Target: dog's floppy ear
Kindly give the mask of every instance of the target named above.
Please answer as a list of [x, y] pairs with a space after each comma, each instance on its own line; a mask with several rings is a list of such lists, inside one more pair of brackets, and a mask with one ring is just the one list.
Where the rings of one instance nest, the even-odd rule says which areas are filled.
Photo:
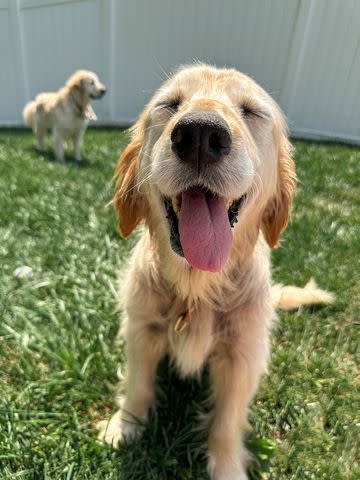
[[85, 94], [85, 80], [84, 75], [82, 71], [78, 70], [69, 78], [66, 84], [67, 86], [70, 90], [72, 94], [81, 105], [84, 102]]
[[269, 201], [263, 213], [261, 224], [261, 228], [266, 240], [270, 247], [278, 247], [280, 244], [280, 238], [281, 234], [287, 226], [290, 216], [292, 200], [296, 187], [296, 181], [295, 165], [291, 155], [291, 146], [284, 133], [281, 133], [281, 138], [279, 144], [277, 170], [277, 180], [276, 193]]
[[147, 217], [148, 203], [145, 194], [141, 192], [138, 183], [137, 175], [139, 164], [139, 157], [142, 144], [142, 140], [141, 135], [137, 135], [125, 149], [120, 157], [114, 176], [116, 180], [116, 191], [113, 199], [113, 203], [117, 212], [119, 219], [119, 230], [121, 235], [126, 238], [133, 231], [140, 221]]

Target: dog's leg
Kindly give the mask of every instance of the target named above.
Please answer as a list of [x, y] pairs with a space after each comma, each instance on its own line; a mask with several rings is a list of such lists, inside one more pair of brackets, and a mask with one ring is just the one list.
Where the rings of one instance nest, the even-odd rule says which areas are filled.
[[60, 162], [64, 162], [64, 142], [63, 138], [61, 134], [57, 128], [54, 128], [53, 133], [54, 151], [56, 160]]
[[148, 412], [154, 401], [155, 387], [155, 376], [158, 363], [165, 354], [166, 344], [166, 337], [165, 332], [159, 324], [137, 321], [132, 318], [128, 320], [126, 333], [128, 352], [128, 366], [126, 394], [119, 402], [120, 408], [109, 421], [101, 421], [97, 427], [100, 431], [99, 439], [116, 447], [123, 443], [140, 435], [143, 427], [140, 423], [147, 419]]
[[242, 438], [247, 429], [247, 411], [248, 405], [257, 389], [260, 377], [266, 367], [268, 352], [268, 338], [267, 329], [255, 319], [250, 317], [244, 324], [242, 329], [223, 339], [218, 343], [210, 360], [210, 373], [213, 393], [214, 407], [210, 429], [208, 445], [209, 452], [208, 469], [211, 479], [216, 480], [247, 480], [246, 468], [248, 457]]
[[81, 161], [82, 160], [81, 153], [81, 147], [85, 131], [85, 127], [76, 132], [72, 139], [73, 139], [74, 153], [74, 157], [77, 161]]
[[36, 146], [37, 150], [42, 151], [46, 150], [45, 149], [45, 138], [47, 131], [46, 123], [42, 122], [38, 115], [36, 115], [34, 124], [33, 129], [34, 133], [36, 137]]

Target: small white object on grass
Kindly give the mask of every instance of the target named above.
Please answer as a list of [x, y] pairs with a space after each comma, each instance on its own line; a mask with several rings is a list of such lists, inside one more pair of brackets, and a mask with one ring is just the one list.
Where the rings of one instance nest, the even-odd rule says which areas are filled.
[[31, 267], [24, 265], [15, 269], [15, 270], [13, 273], [14, 277], [20, 279], [28, 279], [32, 278], [33, 274], [33, 270]]

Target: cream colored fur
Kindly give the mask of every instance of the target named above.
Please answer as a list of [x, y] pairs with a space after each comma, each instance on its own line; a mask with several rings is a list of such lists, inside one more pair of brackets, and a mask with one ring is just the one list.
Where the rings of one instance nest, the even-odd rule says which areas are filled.
[[[205, 364], [209, 364], [212, 392], [211, 399], [213, 407], [210, 417], [208, 444], [208, 472], [213, 480], [246, 480], [247, 453], [243, 443], [243, 436], [246, 431], [248, 406], [257, 390], [260, 379], [266, 370], [269, 357], [269, 335], [276, 306], [291, 308], [310, 302], [329, 302], [331, 297], [311, 284], [304, 288], [271, 286], [270, 261], [270, 247], [278, 245], [280, 236], [288, 221], [296, 177], [284, 121], [278, 106], [253, 80], [235, 71], [201, 65], [182, 69], [164, 84], [151, 101], [133, 129], [133, 139], [121, 157], [116, 174], [118, 187], [113, 201], [119, 214], [120, 230], [126, 237], [139, 222], [144, 222], [138, 243], [121, 278], [119, 297], [124, 312], [121, 332], [127, 341], [128, 371], [125, 396], [119, 399], [119, 410], [112, 418], [99, 423], [99, 438], [115, 447], [141, 433], [141, 428], [134, 419], [146, 419], [150, 408], [154, 403], [156, 367], [161, 358], [168, 354], [181, 376], [199, 375]], [[171, 249], [166, 214], [160, 197], [165, 194], [172, 197], [186, 187], [187, 170], [172, 153], [170, 135], [177, 121], [186, 113], [200, 109], [215, 112], [226, 120], [230, 128], [233, 141], [230, 156], [218, 165], [208, 169], [213, 190], [230, 202], [246, 191], [246, 199], [233, 232], [233, 244], [230, 256], [221, 271], [213, 273], [194, 269]], [[174, 326], [183, 312], [191, 312], [190, 324], [177, 334]], [[244, 116], [244, 105], [248, 105], [263, 115]], [[174, 112], [165, 106], [178, 98], [183, 100]]]
[[280, 284], [274, 285], [272, 288], [272, 296], [275, 307], [284, 310], [293, 310], [298, 308], [303, 305], [322, 304], [332, 304], [335, 300], [335, 296], [330, 292], [320, 289], [313, 278], [303, 288], [301, 288], [294, 286], [284, 286]]
[[32, 128], [36, 138], [36, 147], [42, 152], [45, 148], [45, 137], [48, 129], [52, 129], [54, 145], [54, 151], [56, 159], [62, 162], [64, 159], [64, 141], [70, 138], [73, 142], [74, 148], [74, 156], [77, 161], [81, 161], [81, 146], [86, 128], [89, 120], [95, 120], [96, 116], [90, 104], [90, 98], [101, 98], [106, 91], [105, 87], [99, 80], [96, 74], [92, 72], [84, 70], [79, 70], [72, 75], [68, 80], [65, 86], [61, 88], [58, 92], [48, 92], [39, 94], [34, 101], [29, 102], [24, 108], [23, 113], [24, 124]]

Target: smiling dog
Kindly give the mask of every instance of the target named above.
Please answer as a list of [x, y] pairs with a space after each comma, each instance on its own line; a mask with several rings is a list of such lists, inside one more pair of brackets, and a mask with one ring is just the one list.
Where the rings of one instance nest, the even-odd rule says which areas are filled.
[[145, 224], [123, 280], [120, 295], [125, 312], [123, 331], [128, 346], [128, 375], [126, 396], [119, 400], [120, 409], [110, 420], [99, 422], [100, 439], [115, 446], [142, 433], [134, 418], [145, 420], [153, 403], [156, 368], [161, 358], [168, 354], [182, 376], [198, 375], [207, 362], [209, 366], [213, 408], [210, 416], [208, 444], [208, 469], [210, 477], [217, 480], [245, 480], [248, 455], [243, 444], [243, 436], [247, 428], [247, 410], [265, 370], [269, 356], [269, 332], [277, 306], [294, 308], [301, 304], [331, 301], [331, 296], [311, 283], [304, 289], [293, 287], [271, 287], [270, 248], [278, 246], [280, 237], [288, 222], [296, 177], [284, 120], [280, 110], [272, 98], [250, 78], [234, 70], [199, 65], [181, 69], [161, 87], [147, 106], [132, 130], [132, 141], [122, 154], [116, 171], [117, 187], [114, 201], [119, 217], [120, 231], [126, 238], [141, 221]]
[[43, 151], [45, 148], [44, 140], [48, 129], [52, 128], [53, 133], [54, 149], [56, 160], [62, 162], [64, 159], [64, 140], [71, 139], [74, 145], [74, 156], [77, 161], [81, 161], [81, 154], [80, 150], [84, 134], [87, 126], [88, 120], [96, 120], [96, 116], [90, 104], [90, 99], [101, 99], [106, 92], [106, 88], [99, 80], [97, 75], [91, 71], [81, 70], [77, 70], [68, 80], [65, 86], [61, 88], [58, 92], [48, 92], [39, 94], [34, 101], [29, 102], [24, 108], [23, 115], [25, 125], [32, 127], [36, 140], [37, 149]]

